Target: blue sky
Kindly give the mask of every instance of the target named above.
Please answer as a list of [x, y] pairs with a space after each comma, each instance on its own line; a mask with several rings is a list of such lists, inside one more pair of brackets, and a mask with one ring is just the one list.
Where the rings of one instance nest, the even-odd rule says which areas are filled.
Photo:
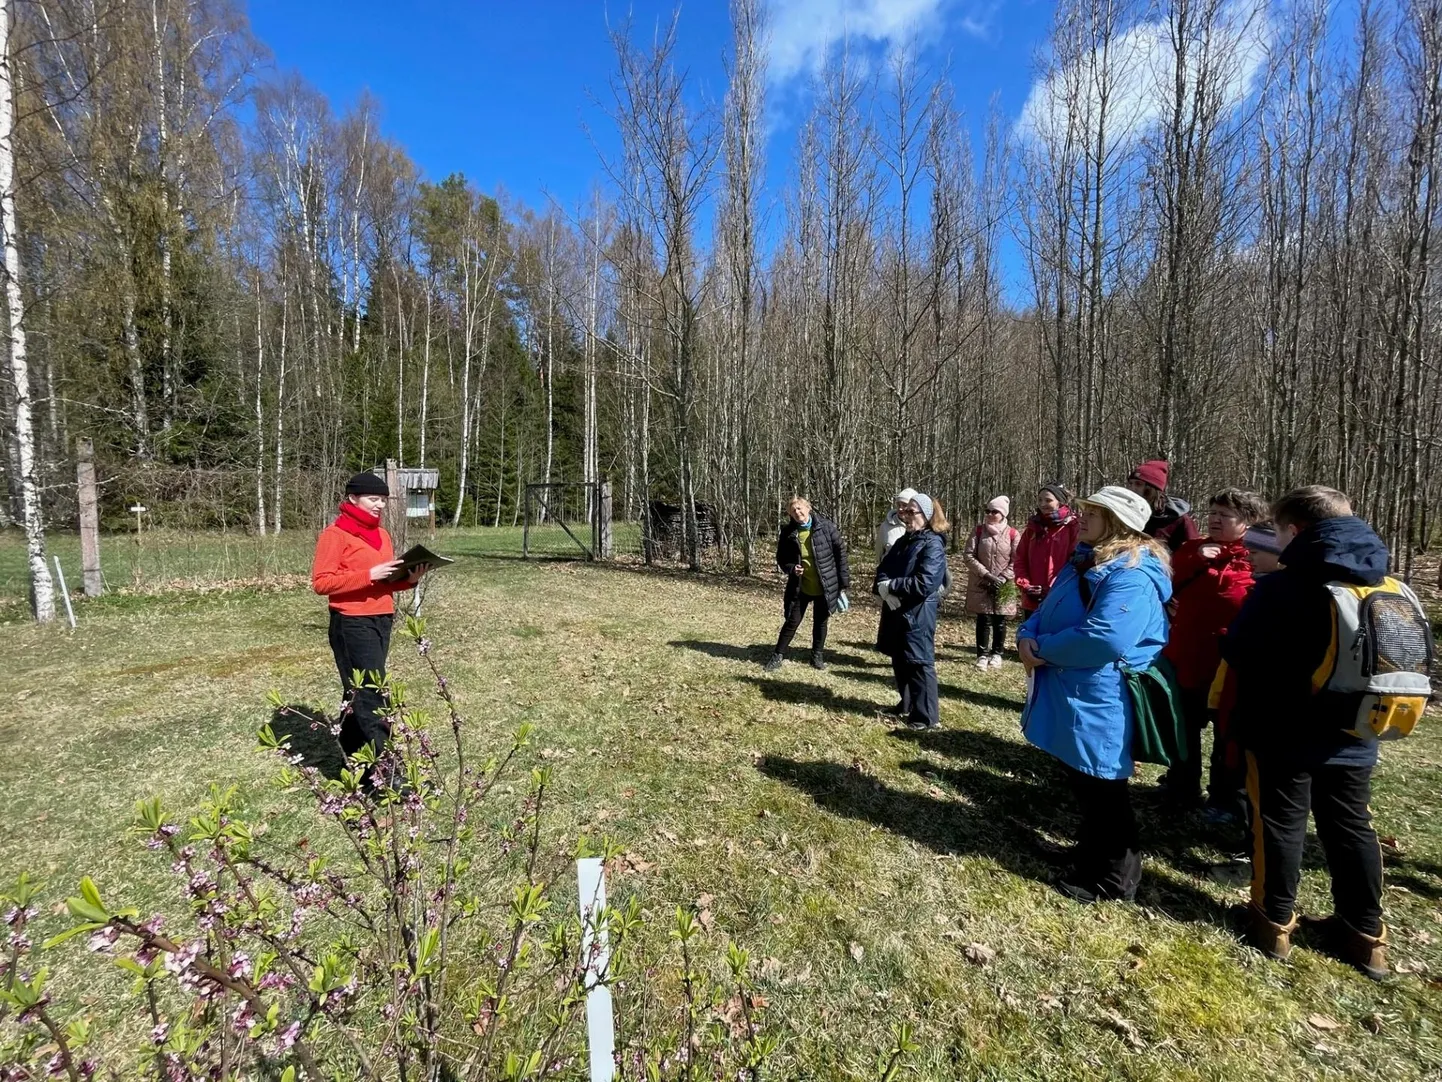
[[[607, 28], [608, 4], [598, 0], [249, 0], [253, 29], [273, 52], [277, 69], [295, 69], [342, 110], [366, 86], [382, 102], [384, 131], [405, 146], [431, 180], [460, 170], [486, 191], [502, 187], [531, 206], [542, 207], [549, 196], [573, 208], [603, 176], [597, 149], [614, 149], [613, 127], [596, 101], [608, 102], [612, 54]], [[875, 54], [909, 33], [920, 43], [923, 61], [950, 67], [959, 103], [978, 142], [993, 94], [1010, 120], [1019, 115], [1030, 87], [1035, 49], [1046, 34], [1053, 6], [1043, 0], [772, 0], [772, 132], [767, 149], [773, 198], [788, 175], [797, 122], [805, 113], [807, 77], [845, 32]], [[730, 38], [726, 0], [686, 0], [680, 14], [679, 58], [700, 90], [715, 99], [724, 93], [722, 53]], [[630, 8], [637, 37], [645, 37], [674, 10], [669, 0], [634, 0]], [[622, 3], [608, 5], [613, 22], [628, 10]]]

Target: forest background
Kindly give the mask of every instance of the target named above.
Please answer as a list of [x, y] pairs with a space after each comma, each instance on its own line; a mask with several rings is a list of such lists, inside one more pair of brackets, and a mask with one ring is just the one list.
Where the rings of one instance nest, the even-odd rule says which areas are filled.
[[[1442, 0], [1252, 3], [1241, 0], [1061, 0], [1022, 115], [993, 114], [973, 142], [956, 106], [955, 73], [898, 44], [879, 58], [840, 46], [819, 66], [794, 144], [768, 140], [768, 7], [760, 0], [731, 0], [724, 95], [703, 94], [676, 55], [687, 21], [609, 26], [612, 76], [595, 94], [615, 130], [617, 152], [597, 151], [594, 193], [576, 206], [528, 206], [458, 175], [427, 178], [382, 125], [382, 103], [364, 95], [339, 113], [297, 74], [276, 74], [234, 0], [6, 0], [1, 137], [9, 362], [2, 382], [8, 517], [30, 531], [32, 580], [48, 577], [36, 539], [74, 524], [76, 440], [94, 441], [105, 523], [122, 528], [136, 500], [163, 524], [274, 533], [316, 529], [332, 511], [339, 477], [390, 459], [440, 470], [439, 515], [448, 524], [513, 525], [527, 482], [611, 480], [617, 517], [637, 521], [652, 499], [714, 506], [729, 559], [758, 570], [785, 497], [802, 491], [860, 541], [902, 483], [938, 494], [961, 523], [998, 491], [1024, 505], [1037, 483], [1056, 478], [1081, 491], [1120, 478], [1141, 458], [1170, 457], [1174, 488], [1195, 501], [1229, 483], [1274, 494], [1301, 482], [1337, 484], [1379, 528], [1406, 574], [1434, 535], [1442, 490], [1435, 227], [1442, 112]], [[700, 566], [697, 524], [687, 515], [683, 556]], [[1023, 288], [1005, 288], [1002, 258], [1018, 260]], [[779, 190], [767, 151], [789, 156]]]

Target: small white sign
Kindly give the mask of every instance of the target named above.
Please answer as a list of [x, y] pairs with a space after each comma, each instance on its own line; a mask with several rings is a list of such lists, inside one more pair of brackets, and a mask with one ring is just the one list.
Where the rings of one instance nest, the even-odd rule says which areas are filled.
[[582, 939], [582, 958], [588, 960], [585, 984], [587, 991], [587, 1020], [590, 1074], [590, 1082], [612, 1082], [615, 1072], [613, 1010], [612, 996], [609, 987], [601, 982], [609, 966], [608, 934], [605, 926], [597, 921], [596, 916], [606, 905], [603, 861], [597, 857], [577, 860], [579, 903], [583, 928]]
[[136, 504], [129, 508], [129, 512], [136, 514], [142, 514], [147, 512], [149, 509], [142, 505]]

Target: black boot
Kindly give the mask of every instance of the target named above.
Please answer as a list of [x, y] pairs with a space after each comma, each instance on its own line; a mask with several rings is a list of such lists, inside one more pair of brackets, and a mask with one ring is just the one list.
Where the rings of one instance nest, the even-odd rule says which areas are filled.
[[823, 672], [826, 668], [824, 657], [824, 651], [817, 649], [812, 651], [811, 656], [811, 667], [816, 670]]
[[779, 652], [774, 652], [765, 664], [764, 669], [765, 672], [774, 672], [780, 669], [784, 662], [784, 656]]

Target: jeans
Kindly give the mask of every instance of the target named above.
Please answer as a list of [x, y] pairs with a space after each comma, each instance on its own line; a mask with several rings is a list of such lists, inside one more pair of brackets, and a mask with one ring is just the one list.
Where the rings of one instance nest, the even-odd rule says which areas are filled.
[[1065, 767], [1081, 817], [1074, 867], [1067, 878], [1071, 882], [1094, 890], [1101, 896], [1130, 900], [1134, 898], [1141, 876], [1138, 829], [1130, 798], [1128, 779], [1103, 779]]
[[368, 616], [349, 616], [330, 610], [329, 640], [345, 694], [347, 708], [343, 712], [340, 742], [347, 755], [352, 755], [368, 742], [378, 755], [390, 734], [389, 722], [380, 715], [387, 705], [380, 689], [356, 685], [352, 673], [358, 669], [364, 674], [362, 683], [378, 683], [384, 679], [394, 618], [391, 614]]
[[1259, 755], [1247, 752], [1247, 787], [1253, 810], [1253, 859], [1252, 900], [1274, 924], [1288, 924], [1294, 915], [1309, 810], [1314, 818], [1330, 876], [1335, 913], [1356, 931], [1375, 936], [1382, 932], [1382, 859], [1377, 837], [1371, 824], [1370, 799], [1371, 765], [1311, 763], [1277, 755]]
[[807, 595], [799, 588], [799, 580], [794, 584], [789, 583], [784, 599], [784, 620], [775, 648], [776, 653], [783, 653], [791, 643], [805, 615], [808, 606], [814, 604], [812, 626], [812, 651], [822, 651], [826, 642], [830, 611], [825, 597]]
[[977, 614], [976, 619], [976, 649], [979, 657], [991, 654], [1000, 655], [1004, 652], [1007, 631], [1006, 616], [999, 614]]
[[900, 658], [893, 658], [893, 667], [903, 706], [913, 724], [920, 724], [930, 728], [939, 728], [939, 695], [937, 677], [934, 662], [913, 662]]

